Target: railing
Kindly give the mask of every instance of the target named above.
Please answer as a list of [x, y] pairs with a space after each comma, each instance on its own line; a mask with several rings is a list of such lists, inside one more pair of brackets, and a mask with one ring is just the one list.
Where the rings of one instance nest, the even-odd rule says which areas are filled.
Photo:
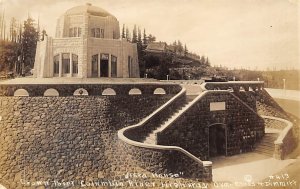
[[[144, 155], [147, 154], [151, 156], [150, 158], [154, 159], [153, 156], [159, 156], [158, 159], [163, 157], [164, 161], [158, 163], [164, 168], [163, 173], [164, 170], [171, 171], [175, 168], [174, 167], [186, 169], [187, 177], [193, 177], [204, 180], [208, 181], [212, 181], [212, 172], [211, 168], [212, 164], [210, 161], [202, 161], [187, 151], [182, 148], [175, 146], [166, 146], [150, 144], [142, 143], [142, 142], [149, 133], [160, 125], [160, 121], [165, 118], [166, 113], [173, 112], [175, 106], [177, 106], [185, 102], [185, 89], [182, 89], [179, 93], [162, 106], [139, 123], [122, 129], [118, 131], [118, 136], [120, 140], [129, 145], [137, 147], [136, 152], [142, 150], [147, 150], [148, 153], [144, 153]], [[181, 159], [189, 158], [183, 162], [190, 162], [184, 165], [179, 161], [177, 167], [169, 160], [174, 157], [174, 153], [176, 154], [176, 152], [180, 153], [176, 155], [178, 155], [182, 157], [175, 157]], [[137, 160], [140, 164], [145, 165], [142, 161], [148, 161], [142, 158], [137, 158]], [[146, 166], [142, 167], [148, 170], [153, 171], [152, 168]], [[192, 170], [198, 172], [199, 174], [192, 173]], [[137, 156], [137, 153], [134, 154]]]
[[264, 83], [263, 81], [230, 81], [226, 82], [206, 82], [201, 85], [201, 86], [203, 89], [204, 90], [232, 90], [236, 92], [240, 91], [241, 90], [248, 91], [251, 89], [254, 91], [263, 89]]
[[281, 118], [268, 116], [261, 116], [265, 119], [270, 119], [274, 120], [279, 121], [286, 125], [285, 127], [280, 133], [278, 137], [274, 143], [274, 157], [277, 159], [283, 160], [287, 154], [291, 152], [293, 150], [295, 146], [295, 142], [293, 134], [293, 123], [292, 123], [289, 121]]

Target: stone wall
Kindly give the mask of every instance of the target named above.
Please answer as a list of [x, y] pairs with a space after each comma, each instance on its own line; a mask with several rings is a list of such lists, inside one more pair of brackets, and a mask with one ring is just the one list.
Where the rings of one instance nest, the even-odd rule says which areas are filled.
[[[256, 141], [263, 137], [264, 133], [264, 123], [262, 118], [260, 117], [248, 106], [231, 93], [224, 91], [209, 91], [204, 95], [186, 111], [179, 117], [168, 127], [160, 133], [158, 133], [158, 144], [165, 145], [171, 145], [178, 146], [188, 151], [202, 160], [209, 160], [209, 127], [215, 124], [221, 124], [225, 125], [226, 139], [226, 155], [231, 155], [254, 150], [252, 149]], [[226, 106], [226, 110], [210, 111], [210, 102], [225, 102]]]
[[70, 181], [72, 180], [106, 178], [119, 178], [129, 171], [142, 171], [120, 147], [117, 137], [117, 131], [127, 125], [135, 124], [145, 117], [171, 98], [171, 95], [140, 95], [128, 96], [118, 95], [116, 96], [89, 96], [55, 97], [0, 97], [0, 114], [1, 118], [0, 125], [0, 183], [8, 183], [7, 187], [12, 189], [25, 188], [20, 182], [22, 178], [29, 182], [25, 186], [28, 186], [36, 181], [44, 180]]

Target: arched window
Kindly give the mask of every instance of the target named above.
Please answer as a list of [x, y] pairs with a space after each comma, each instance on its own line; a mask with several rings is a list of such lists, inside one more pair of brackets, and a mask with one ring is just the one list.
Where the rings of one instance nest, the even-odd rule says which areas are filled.
[[75, 96], [85, 96], [89, 95], [86, 89], [80, 88], [76, 90], [75, 90], [73, 94]]
[[59, 96], [59, 92], [55, 89], [51, 88], [49, 89], [48, 89], [44, 92], [44, 96]]
[[162, 88], [157, 88], [155, 89], [153, 94], [160, 94], [161, 95], [166, 94], [166, 91]]
[[112, 88], [108, 88], [106, 89], [102, 92], [102, 95], [116, 95], [115, 89], [114, 91]]
[[54, 75], [60, 74], [59, 73], [59, 60], [60, 56], [59, 55], [55, 55], [57, 56], [54, 56], [53, 61], [53, 71]]
[[129, 91], [129, 95], [141, 95], [142, 94], [141, 90], [137, 88], [134, 88]]
[[72, 73], [74, 74], [78, 74], [78, 55], [74, 54], [72, 54], [72, 64], [73, 68]]
[[14, 96], [29, 96], [29, 93], [24, 89], [19, 89], [14, 92]]

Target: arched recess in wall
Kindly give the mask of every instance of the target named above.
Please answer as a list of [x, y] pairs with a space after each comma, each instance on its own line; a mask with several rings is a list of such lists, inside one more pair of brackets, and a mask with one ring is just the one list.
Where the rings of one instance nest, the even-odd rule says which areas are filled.
[[109, 96], [116, 95], [116, 93], [114, 89], [110, 88], [106, 88], [102, 93], [102, 95]]
[[141, 90], [137, 88], [134, 88], [129, 91], [129, 95], [141, 95], [142, 94]]
[[162, 88], [157, 88], [155, 89], [153, 94], [162, 95], [166, 94], [166, 91]]
[[83, 88], [78, 88], [80, 89], [75, 90], [73, 94], [75, 96], [88, 96], [89, 95], [87, 90]]
[[208, 152], [210, 157], [220, 156], [228, 154], [227, 153], [227, 129], [225, 124], [221, 123], [215, 123], [208, 126], [209, 130], [208, 139]]
[[44, 96], [59, 96], [59, 92], [55, 89], [51, 88], [49, 89], [48, 89], [44, 92]]
[[18, 89], [14, 92], [14, 96], [29, 96], [29, 92], [28, 94], [27, 90], [23, 89]]

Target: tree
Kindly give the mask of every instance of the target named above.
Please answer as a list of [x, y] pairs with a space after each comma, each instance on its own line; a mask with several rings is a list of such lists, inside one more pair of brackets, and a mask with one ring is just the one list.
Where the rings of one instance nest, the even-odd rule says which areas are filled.
[[183, 46], [180, 40], [178, 40], [178, 52], [181, 56], [182, 55], [184, 48], [183, 50]]
[[184, 46], [184, 56], [187, 56], [188, 52], [188, 50], [186, 44]]
[[145, 29], [144, 28], [143, 35], [143, 43], [145, 49], [147, 45], [147, 38]]
[[130, 33], [128, 27], [126, 27], [126, 40], [129, 41], [130, 41]]
[[205, 63], [205, 64], [208, 68], [210, 66], [210, 62], [207, 56]]
[[203, 64], [205, 64], [206, 60], [204, 56], [202, 55], [200, 59], [200, 63]]
[[42, 36], [41, 41], [44, 41], [46, 35], [47, 36], [48, 36], [45, 30], [43, 28], [42, 32]]
[[24, 30], [22, 36], [22, 44], [21, 42], [22, 50], [22, 59], [23, 67], [22, 65], [23, 72], [22, 74], [26, 73], [24, 71], [25, 66], [26, 67], [33, 68], [34, 60], [35, 59], [36, 47], [38, 39], [38, 33], [35, 27], [34, 26], [34, 21], [32, 18], [28, 18], [25, 22], [24, 20]]
[[125, 34], [126, 36], [125, 31], [125, 24], [123, 24], [122, 31], [122, 36], [121, 34], [122, 39], [125, 39], [126, 38]]
[[132, 35], [132, 43], [137, 43], [137, 29], [135, 24], [134, 27]]
[[148, 42], [147, 43], [155, 42], [156, 41], [156, 37], [150, 34], [149, 34], [147, 38], [148, 38]]

